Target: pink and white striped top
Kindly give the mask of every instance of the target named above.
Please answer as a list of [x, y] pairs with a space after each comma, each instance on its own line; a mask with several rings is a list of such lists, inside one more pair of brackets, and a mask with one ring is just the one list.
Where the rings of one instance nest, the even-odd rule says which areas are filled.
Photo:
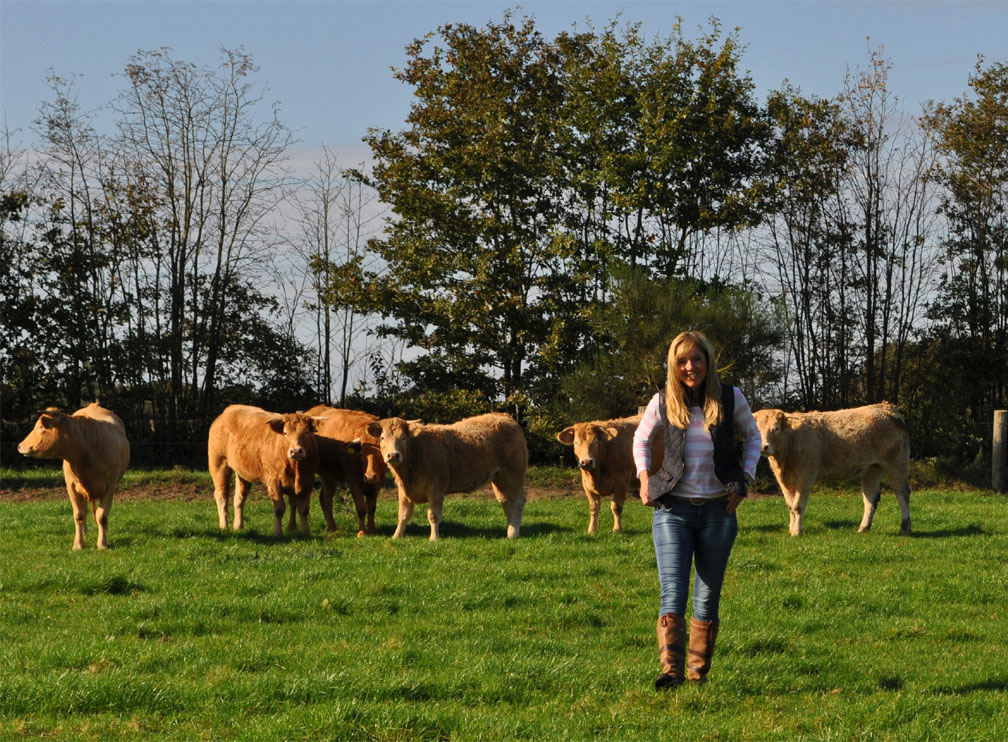
[[[686, 433], [684, 445], [684, 468], [682, 476], [673, 489], [674, 494], [686, 497], [717, 497], [724, 494], [724, 488], [715, 477], [713, 458], [713, 442], [706, 428], [702, 407], [691, 407], [690, 423]], [[740, 390], [734, 387], [734, 425], [744, 440], [742, 469], [754, 478], [761, 449], [761, 437], [748, 402]], [[641, 471], [651, 470], [651, 440], [658, 435], [664, 435], [659, 409], [660, 395], [656, 393], [650, 401], [635, 432], [633, 444], [633, 455], [638, 477]]]

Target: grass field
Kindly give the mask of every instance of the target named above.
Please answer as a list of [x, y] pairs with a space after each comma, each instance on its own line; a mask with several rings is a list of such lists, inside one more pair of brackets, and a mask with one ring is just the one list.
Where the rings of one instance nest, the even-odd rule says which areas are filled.
[[325, 534], [317, 504], [312, 506], [312, 537], [272, 537], [272, 514], [260, 488], [253, 491], [243, 533], [221, 533], [205, 474], [132, 474], [112, 510], [109, 552], [95, 551], [92, 523], [85, 552], [73, 552], [70, 507], [65, 496], [26, 497], [0, 488], [0, 739], [119, 740], [1001, 740], [1008, 739], [1008, 499], [988, 492], [919, 491], [911, 497], [915, 535], [899, 538], [896, 500], [887, 492], [870, 534], [859, 535], [860, 497], [849, 492], [812, 495], [803, 538], [790, 538], [780, 497], [753, 498], [740, 508], [740, 531], [723, 594], [721, 631], [709, 685], [655, 694], [657, 582], [650, 539], [650, 512], [635, 503], [628, 504], [623, 535], [614, 537], [606, 508], [596, 537], [586, 536], [587, 506], [582, 496], [557, 496], [541, 485], [526, 507], [521, 540], [506, 541], [504, 513], [489, 495], [448, 498], [440, 543], [429, 543], [425, 509], [419, 506], [406, 539], [390, 541], [396, 506], [390, 490], [379, 499], [379, 538], [356, 539], [356, 521], [345, 505], [338, 514], [341, 531]]

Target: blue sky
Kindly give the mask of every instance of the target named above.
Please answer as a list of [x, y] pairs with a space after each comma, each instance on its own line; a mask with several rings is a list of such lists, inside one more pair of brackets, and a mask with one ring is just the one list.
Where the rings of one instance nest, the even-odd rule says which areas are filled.
[[881, 45], [893, 65], [890, 88], [903, 99], [908, 113], [916, 113], [924, 99], [949, 100], [964, 93], [978, 53], [990, 60], [1008, 60], [1008, 2], [857, 2], [849, 1], [651, 2], [505, 2], [471, 0], [460, 2], [318, 0], [314, 2], [145, 0], [63, 2], [0, 0], [0, 121], [20, 133], [17, 142], [29, 146], [34, 139], [29, 127], [41, 102], [51, 97], [45, 79], [50, 69], [64, 77], [76, 76], [81, 107], [89, 110], [107, 103], [123, 85], [119, 74], [135, 51], [170, 46], [176, 59], [216, 66], [220, 48], [246, 48], [260, 68], [256, 81], [268, 87], [267, 100], [280, 102], [282, 120], [295, 131], [305, 148], [324, 143], [346, 155], [367, 152], [359, 142], [368, 127], [400, 129], [410, 106], [411, 90], [393, 78], [390, 68], [405, 63], [404, 46], [447, 21], [480, 25], [499, 20], [507, 7], [533, 16], [540, 31], [549, 38], [577, 23], [583, 30], [588, 16], [597, 28], [619, 15], [623, 22], [641, 22], [646, 37], [669, 34], [678, 14], [691, 38], [713, 15], [727, 28], [739, 27], [742, 42], [747, 45], [742, 66], [751, 71], [761, 97], [787, 79], [807, 94], [831, 96], [840, 91], [846, 71], [868, 65], [869, 51]]

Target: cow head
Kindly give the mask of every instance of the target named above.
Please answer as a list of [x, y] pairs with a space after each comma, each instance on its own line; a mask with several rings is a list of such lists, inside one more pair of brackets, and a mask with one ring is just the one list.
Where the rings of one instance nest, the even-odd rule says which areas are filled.
[[619, 429], [614, 426], [589, 423], [578, 423], [566, 428], [557, 434], [557, 440], [566, 445], [572, 445], [580, 468], [585, 471], [592, 472], [596, 469], [600, 449], [605, 442], [615, 439], [619, 433]]
[[277, 434], [284, 436], [287, 446], [287, 457], [294, 462], [300, 462], [318, 449], [314, 436], [316, 429], [314, 420], [310, 417], [301, 413], [291, 413], [271, 418], [268, 423], [269, 427]]
[[761, 435], [762, 443], [761, 453], [765, 456], [772, 456], [782, 453], [786, 446], [787, 436], [790, 429], [786, 413], [778, 409], [765, 409], [754, 412], [754, 417]]
[[380, 436], [373, 435], [369, 430], [370, 425], [361, 428], [357, 437], [348, 445], [349, 450], [354, 451], [359, 457], [362, 465], [364, 481], [369, 484], [378, 484], [383, 481], [387, 467], [380, 445]]
[[25, 456], [35, 458], [64, 458], [63, 454], [66, 443], [66, 430], [70, 416], [60, 411], [56, 408], [50, 407], [41, 413], [33, 429], [18, 445], [18, 452]]
[[383, 461], [389, 466], [396, 468], [407, 460], [410, 442], [416, 432], [422, 427], [418, 421], [407, 421], [401, 418], [385, 418], [367, 425], [367, 432], [379, 441], [380, 450]]

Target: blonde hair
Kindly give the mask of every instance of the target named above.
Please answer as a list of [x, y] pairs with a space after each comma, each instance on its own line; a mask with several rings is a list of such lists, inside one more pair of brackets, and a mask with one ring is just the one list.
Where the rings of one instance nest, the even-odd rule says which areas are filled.
[[[669, 347], [667, 359], [666, 404], [666, 411], [669, 422], [678, 428], [685, 429], [689, 427], [691, 403], [702, 406], [707, 430], [720, 422], [723, 416], [721, 401], [721, 384], [715, 368], [715, 352], [709, 340], [699, 331], [684, 331], [674, 338]], [[693, 400], [689, 398], [691, 393], [679, 376], [679, 361], [695, 348], [699, 348], [706, 358], [707, 368], [702, 400]]]

